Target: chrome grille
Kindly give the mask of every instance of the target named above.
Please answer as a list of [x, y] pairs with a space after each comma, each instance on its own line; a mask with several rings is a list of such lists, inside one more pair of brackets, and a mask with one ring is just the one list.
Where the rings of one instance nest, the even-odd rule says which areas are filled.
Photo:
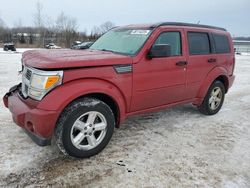
[[32, 72], [28, 67], [24, 67], [22, 75], [22, 94], [24, 97], [28, 97], [29, 87], [31, 79], [32, 73]]
[[31, 79], [32, 71], [28, 69], [26, 69], [25, 78], [26, 76], [27, 80], [30, 80]]
[[25, 83], [25, 89], [24, 87], [25, 93], [28, 93], [28, 87]]

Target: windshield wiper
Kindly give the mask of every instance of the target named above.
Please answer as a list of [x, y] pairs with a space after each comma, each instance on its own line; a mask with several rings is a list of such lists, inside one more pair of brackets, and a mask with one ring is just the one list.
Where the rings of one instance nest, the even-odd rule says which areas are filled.
[[115, 53], [114, 51], [106, 49], [101, 49], [101, 51], [105, 51]]
[[123, 55], [128, 56], [128, 54], [120, 52], [118, 52], [106, 49], [100, 49], [100, 51], [112, 52], [113, 53]]

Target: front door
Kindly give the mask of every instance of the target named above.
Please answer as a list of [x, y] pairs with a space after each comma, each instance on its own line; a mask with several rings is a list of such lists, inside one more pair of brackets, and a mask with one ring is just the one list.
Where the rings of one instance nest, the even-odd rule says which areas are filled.
[[167, 30], [161, 31], [154, 41], [152, 45], [157, 44], [167, 44], [171, 46], [171, 53], [170, 57], [156, 58], [148, 59], [145, 53], [145, 56], [140, 62], [133, 65], [133, 91], [131, 107], [131, 112], [137, 111], [160, 106], [181, 101], [185, 98], [184, 95], [185, 90], [186, 74], [186, 59], [185, 54], [183, 49], [184, 39], [183, 30], [171, 30]]

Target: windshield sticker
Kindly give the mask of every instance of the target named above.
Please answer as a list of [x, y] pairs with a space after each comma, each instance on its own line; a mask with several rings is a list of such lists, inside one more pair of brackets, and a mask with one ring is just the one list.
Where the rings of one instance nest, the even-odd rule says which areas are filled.
[[146, 35], [151, 31], [149, 30], [132, 30], [130, 34], [133, 35]]

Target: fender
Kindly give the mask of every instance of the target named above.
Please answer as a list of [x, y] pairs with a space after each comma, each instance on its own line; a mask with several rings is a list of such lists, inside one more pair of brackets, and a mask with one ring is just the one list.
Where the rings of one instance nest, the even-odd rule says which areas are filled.
[[59, 111], [61, 113], [67, 105], [71, 103], [75, 99], [88, 94], [98, 93], [105, 94], [111, 97], [117, 104], [119, 111], [120, 122], [124, 121], [126, 117], [126, 102], [124, 97], [117, 87], [111, 83], [98, 79], [80, 79], [65, 83], [51, 91], [48, 95], [47, 94], [43, 100], [38, 104], [37, 108], [45, 110]]
[[202, 99], [201, 101], [200, 99], [197, 105], [200, 105], [201, 104], [209, 88], [214, 81], [214, 80], [220, 76], [225, 76], [228, 80], [228, 76], [227, 71], [224, 67], [216, 67], [210, 71], [207, 75], [205, 79], [204, 79], [198, 92], [196, 98], [201, 99]]

